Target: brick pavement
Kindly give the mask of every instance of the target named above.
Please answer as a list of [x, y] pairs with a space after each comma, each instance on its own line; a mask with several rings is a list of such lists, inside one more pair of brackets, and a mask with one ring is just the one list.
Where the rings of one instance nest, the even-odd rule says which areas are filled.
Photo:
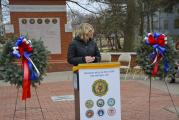
[[[73, 94], [73, 90], [72, 81], [58, 81], [60, 82], [43, 83], [38, 87], [37, 91], [40, 98], [40, 104], [41, 102], [43, 112], [45, 116], [46, 120], [74, 120], [74, 103], [73, 101], [63, 102], [53, 102], [50, 97], [52, 96], [67, 95]], [[122, 109], [122, 120], [148, 120], [148, 96], [149, 90], [148, 86], [145, 85], [136, 81], [121, 81]], [[151, 120], [179, 120], [176, 115], [177, 114], [169, 112], [164, 109], [164, 108], [173, 106], [172, 105], [172, 104], [168, 94], [161, 91], [153, 88], [152, 90], [151, 105]], [[11, 86], [0, 86], [0, 120], [12, 120], [13, 116], [15, 100], [17, 91], [15, 87]], [[31, 99], [27, 101], [27, 119], [25, 120], [43, 120], [42, 117], [35, 92], [34, 88], [32, 91], [32, 97]], [[18, 100], [16, 116], [15, 120], [24, 120], [24, 102], [20, 100], [21, 90], [20, 90], [19, 94], [19, 98]], [[173, 98], [177, 106], [179, 106], [179, 96], [173, 96]]]

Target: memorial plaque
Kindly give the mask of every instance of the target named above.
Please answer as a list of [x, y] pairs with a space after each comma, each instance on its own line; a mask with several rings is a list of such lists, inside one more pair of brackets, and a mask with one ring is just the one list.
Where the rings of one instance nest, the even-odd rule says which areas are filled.
[[48, 49], [51, 53], [52, 54], [60, 54], [61, 52], [61, 42], [60, 25], [60, 19], [58, 18], [19, 18], [19, 22], [20, 34], [23, 35], [28, 35], [28, 36], [30, 39], [41, 40], [45, 43], [44, 44]]

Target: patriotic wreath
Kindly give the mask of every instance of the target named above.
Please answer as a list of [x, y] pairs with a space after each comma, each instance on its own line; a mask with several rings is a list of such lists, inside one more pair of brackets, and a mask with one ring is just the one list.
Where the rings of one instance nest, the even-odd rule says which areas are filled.
[[142, 68], [145, 73], [146, 74], [150, 76], [156, 77], [156, 76], [161, 77], [165, 77], [168, 75], [172, 75], [175, 71], [176, 73], [175, 66], [174, 57], [176, 52], [174, 46], [170, 42], [168, 42], [172, 40], [167, 40], [167, 36], [164, 34], [160, 34], [155, 32], [154, 34], [150, 33], [147, 34], [139, 47], [138, 46], [137, 53], [137, 62]]
[[[43, 75], [45, 75], [47, 69], [48, 55], [49, 52], [43, 44], [43, 42], [39, 40], [38, 41], [34, 40], [32, 42], [25, 37], [26, 36], [21, 36], [15, 41], [12, 40], [7, 42], [3, 49], [2, 53], [0, 56], [0, 71], [1, 75], [5, 81], [5, 82], [9, 82], [9, 83], [18, 87], [22, 87], [23, 89], [22, 100], [26, 100], [26, 98], [30, 98], [31, 96], [30, 90], [30, 86], [36, 87], [36, 83], [40, 84], [41, 80], [43, 80]], [[16, 58], [21, 59], [20, 62], [19, 61], [17, 62]], [[18, 62], [19, 63], [21, 64], [19, 66]]]

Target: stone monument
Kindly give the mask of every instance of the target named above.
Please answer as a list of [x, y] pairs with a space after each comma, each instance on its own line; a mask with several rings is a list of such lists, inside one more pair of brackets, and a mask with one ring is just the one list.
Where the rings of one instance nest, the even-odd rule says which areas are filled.
[[31, 40], [35, 39], [36, 40], [42, 40], [47, 48], [50, 52], [49, 59], [49, 66], [48, 71], [51, 72], [67, 70], [71, 70], [71, 66], [67, 63], [67, 51], [69, 43], [72, 39], [72, 32], [67, 23], [67, 21], [66, 0], [48, 0], [50, 1], [44, 0], [9, 0], [10, 16], [11, 23], [13, 27], [12, 27], [15, 34], [19, 36], [22, 35], [27, 35]]

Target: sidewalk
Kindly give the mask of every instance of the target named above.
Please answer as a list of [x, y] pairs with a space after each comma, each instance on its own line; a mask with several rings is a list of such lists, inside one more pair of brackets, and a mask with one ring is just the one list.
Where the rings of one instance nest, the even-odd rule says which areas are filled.
[[[52, 96], [69, 95], [73, 95], [72, 72], [68, 72], [58, 73], [48, 73], [41, 85], [37, 89], [38, 94], [44, 115], [46, 120], [74, 120], [74, 101], [68, 101], [54, 102], [51, 98]], [[121, 88], [122, 110], [122, 120], [148, 120], [148, 105], [149, 87], [148, 85], [149, 81], [139, 80], [121, 80]], [[176, 115], [176, 113], [172, 112], [173, 108], [172, 103], [169, 96], [167, 92], [165, 92], [165, 88], [162, 84], [163, 81], [153, 80], [152, 83], [151, 109], [151, 120], [179, 120]], [[1, 109], [0, 114], [0, 120], [12, 120], [14, 111], [16, 94], [17, 92], [16, 88], [7, 84], [1, 84], [0, 82], [0, 105]], [[27, 101], [27, 116], [26, 120], [43, 120], [36, 95], [34, 89], [32, 89], [32, 98]], [[15, 120], [24, 120], [24, 102], [20, 100], [21, 93], [20, 89]], [[176, 106], [179, 106], [179, 95], [177, 91], [179, 87], [178, 88], [179, 83], [169, 85], [170, 89], [172, 87], [171, 91], [173, 95], [174, 103], [175, 101]]]

